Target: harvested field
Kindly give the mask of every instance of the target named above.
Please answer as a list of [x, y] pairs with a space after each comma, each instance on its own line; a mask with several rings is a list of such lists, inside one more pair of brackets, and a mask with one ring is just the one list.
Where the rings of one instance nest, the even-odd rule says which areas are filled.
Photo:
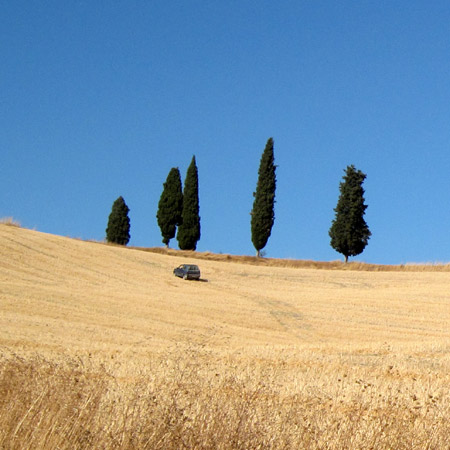
[[[180, 448], [407, 449], [448, 449], [450, 440], [450, 273], [447, 267], [414, 266], [361, 270], [362, 265], [316, 264], [254, 262], [252, 258], [190, 254], [173, 251], [144, 251], [66, 238], [0, 224], [0, 449], [28, 448], [176, 449]], [[179, 280], [172, 275], [173, 268], [188, 259], [199, 265], [203, 273], [201, 282]]]

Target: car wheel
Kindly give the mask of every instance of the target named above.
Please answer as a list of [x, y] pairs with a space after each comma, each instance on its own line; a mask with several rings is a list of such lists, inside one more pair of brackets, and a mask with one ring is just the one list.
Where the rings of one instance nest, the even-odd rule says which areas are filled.
[[183, 277], [184, 280], [187, 280], [188, 278], [187, 274], [186, 273]]

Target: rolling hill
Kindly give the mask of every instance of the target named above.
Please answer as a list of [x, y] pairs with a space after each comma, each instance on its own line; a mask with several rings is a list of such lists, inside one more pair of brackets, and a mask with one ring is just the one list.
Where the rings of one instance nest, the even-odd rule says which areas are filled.
[[[0, 309], [1, 387], [4, 398], [0, 412], [4, 422], [0, 434], [0, 447], [59, 448], [181, 448], [179, 439], [186, 439], [185, 448], [324, 448], [358, 448], [376, 444], [376, 448], [432, 448], [446, 448], [442, 440], [450, 436], [448, 394], [450, 366], [450, 272], [441, 271], [370, 271], [253, 265], [235, 258], [199, 259], [192, 253], [188, 257], [202, 269], [201, 282], [189, 282], [173, 277], [172, 269], [187, 260], [184, 253], [162, 254], [57, 236], [0, 224]], [[40, 427], [53, 412], [38, 392], [50, 378], [63, 397], [74, 389], [61, 380], [81, 378], [87, 381], [80, 393], [93, 392], [99, 385], [108, 386], [99, 396], [98, 405], [109, 405], [108, 415], [98, 412], [91, 428], [80, 416], [63, 419], [72, 424], [73, 441], [63, 439], [48, 423], [41, 433], [30, 411], [41, 411]], [[116, 429], [107, 419], [117, 414], [116, 423], [137, 418], [119, 414], [115, 407], [135, 401], [135, 414], [144, 412], [161, 428], [161, 435], [141, 431], [148, 445], [135, 439], [131, 444], [128, 427]], [[146, 397], [146, 410], [133, 395], [139, 382], [146, 384], [141, 395], [164, 395], [158, 401], [167, 407], [152, 417]], [[10, 386], [14, 378], [21, 386], [30, 383], [26, 401]], [[12, 413], [11, 402], [25, 405]], [[83, 441], [80, 435], [87, 430], [91, 440]], [[122, 446], [113, 447], [120, 437]]]

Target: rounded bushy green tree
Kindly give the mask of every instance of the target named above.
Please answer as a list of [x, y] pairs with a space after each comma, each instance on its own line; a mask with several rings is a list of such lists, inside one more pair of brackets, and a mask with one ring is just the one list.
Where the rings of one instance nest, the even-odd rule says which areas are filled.
[[251, 236], [252, 242], [257, 252], [258, 257], [261, 255], [260, 250], [264, 248], [271, 234], [275, 216], [274, 212], [276, 181], [276, 167], [274, 163], [274, 143], [273, 138], [269, 138], [261, 158], [258, 175], [256, 190], [253, 194], [254, 198], [253, 208], [251, 212]]
[[160, 228], [162, 237], [162, 242], [168, 247], [171, 239], [175, 237], [176, 227], [180, 225], [182, 218], [183, 198], [181, 178], [180, 173], [178, 168], [172, 168], [167, 177], [166, 181], [163, 185], [163, 191], [160, 198], [158, 206], [157, 217], [158, 224]]
[[106, 230], [106, 238], [107, 242], [123, 245], [127, 245], [130, 239], [130, 221], [128, 215], [129, 209], [121, 195], [119, 198], [114, 201], [111, 212], [109, 216], [108, 224]]
[[367, 205], [365, 205], [364, 192], [362, 185], [366, 177], [364, 173], [351, 165], [346, 168], [346, 172], [340, 185], [340, 196], [336, 207], [334, 210], [336, 214], [329, 231], [329, 235], [331, 239], [330, 244], [334, 249], [345, 257], [345, 262], [347, 262], [349, 256], [355, 256], [362, 253], [367, 244], [370, 237], [371, 233], [364, 219], [365, 210], [367, 209]]
[[199, 202], [198, 187], [198, 169], [197, 169], [195, 156], [194, 155], [188, 169], [184, 185], [183, 196], [182, 221], [178, 228], [177, 238], [180, 250], [196, 250], [196, 246], [201, 234], [200, 229]]

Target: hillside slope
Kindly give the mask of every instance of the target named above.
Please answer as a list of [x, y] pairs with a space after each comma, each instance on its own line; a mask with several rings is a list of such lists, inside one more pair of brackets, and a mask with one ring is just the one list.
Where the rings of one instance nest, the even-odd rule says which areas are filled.
[[1, 285], [0, 344], [28, 350], [74, 352], [80, 351], [141, 354], [177, 343], [206, 343], [213, 348], [231, 350], [264, 345], [299, 346], [321, 346], [325, 344], [355, 344], [359, 346], [400, 342], [417, 343], [450, 341], [450, 274], [429, 272], [418, 273], [329, 271], [255, 266], [215, 261], [197, 261], [202, 270], [203, 282], [186, 282], [171, 275], [173, 268], [187, 259], [81, 241], [3, 225], [0, 229], [0, 281]]
[[79, 449], [176, 449], [183, 448], [246, 449], [251, 448], [344, 450], [362, 448], [412, 450], [447, 449], [450, 438], [450, 272], [376, 272], [255, 266], [234, 262], [198, 260], [204, 280], [196, 283], [173, 277], [172, 269], [187, 258], [74, 240], [0, 224], [0, 448]]

